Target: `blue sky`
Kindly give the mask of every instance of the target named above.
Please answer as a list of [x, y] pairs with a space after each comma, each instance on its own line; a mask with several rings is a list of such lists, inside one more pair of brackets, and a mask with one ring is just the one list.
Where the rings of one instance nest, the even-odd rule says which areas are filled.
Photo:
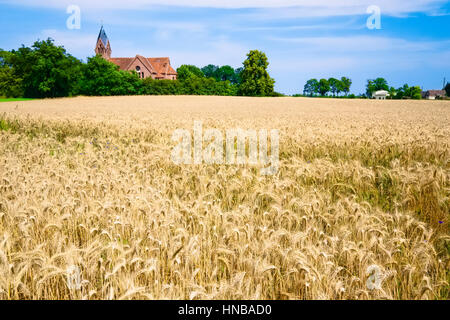
[[[424, 89], [441, 89], [444, 76], [450, 81], [450, 1], [434, 0], [350, 0], [344, 1], [322, 0], [309, 1], [303, 0], [190, 0], [111, 0], [107, 1], [89, 0], [0, 0], [0, 48], [8, 50], [17, 48], [23, 44], [28, 46], [38, 39], [53, 38], [57, 44], [63, 45], [73, 55], [83, 60], [92, 55], [102, 20], [111, 42], [114, 57], [134, 56], [138, 54], [150, 57], [169, 56], [174, 67], [184, 64], [203, 66], [208, 64], [241, 66], [249, 50], [258, 49], [266, 52], [270, 63], [269, 70], [276, 83], [276, 91], [288, 94], [300, 93], [307, 79], [349, 76], [353, 81], [352, 93], [363, 93], [367, 79], [384, 76], [392, 86], [398, 87], [406, 83], [420, 86]], [[78, 5], [81, 10], [81, 29], [67, 29], [66, 22], [69, 16], [65, 11], [70, 4]], [[369, 30], [365, 24], [370, 15], [366, 9], [371, 5], [377, 5], [381, 11], [381, 29]]]

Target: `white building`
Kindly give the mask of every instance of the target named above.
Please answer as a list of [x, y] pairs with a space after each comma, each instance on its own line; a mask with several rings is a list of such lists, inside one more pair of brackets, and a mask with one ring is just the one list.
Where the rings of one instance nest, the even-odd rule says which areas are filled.
[[389, 96], [389, 92], [384, 90], [380, 90], [378, 91], [377, 91], [372, 94], [372, 98], [374, 99], [381, 100], [387, 100], [385, 99]]

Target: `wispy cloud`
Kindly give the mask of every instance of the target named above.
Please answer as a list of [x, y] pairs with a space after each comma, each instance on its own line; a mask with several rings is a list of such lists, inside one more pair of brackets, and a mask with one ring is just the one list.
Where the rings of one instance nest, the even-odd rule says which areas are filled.
[[49, 38], [53, 39], [57, 45], [61, 45], [70, 53], [74, 55], [83, 57], [85, 52], [93, 52], [97, 38], [97, 34], [81, 33], [77, 33], [69, 31], [63, 31], [52, 29], [45, 29], [40, 32], [38, 38], [42, 40]]
[[438, 41], [424, 41], [420, 42], [416, 41], [409, 41], [401, 38], [397, 38], [370, 36], [349, 36], [345, 37], [337, 36], [333, 37], [296, 37], [292, 38], [286, 37], [268, 37], [268, 40], [289, 43], [298, 45], [302, 47], [304, 51], [312, 52], [313, 51], [322, 52], [331, 50], [334, 52], [343, 52], [352, 53], [371, 52], [390, 51], [413, 52], [429, 51], [438, 49], [442, 47], [450, 47], [450, 40]]
[[[83, 8], [110, 9], [123, 9], [128, 10], [149, 8], [156, 5], [163, 6], [196, 7], [233, 9], [252, 8], [289, 8], [289, 10], [279, 10], [275, 12], [271, 12], [272, 15], [290, 17], [297, 16], [327, 16], [344, 15], [365, 14], [367, 7], [374, 4], [374, 0], [344, 0], [340, 1], [330, 0], [317, 0], [313, 1], [307, 0], [192, 0], [188, 1], [184, 0], [110, 0], [106, 1], [78, 0], [1, 0], [0, 3], [9, 3], [17, 5], [22, 5], [38, 7], [43, 7], [64, 8], [71, 4], [76, 4]], [[436, 12], [447, 0], [377, 0], [375, 4], [382, 8], [384, 14], [397, 16], [413, 12]]]

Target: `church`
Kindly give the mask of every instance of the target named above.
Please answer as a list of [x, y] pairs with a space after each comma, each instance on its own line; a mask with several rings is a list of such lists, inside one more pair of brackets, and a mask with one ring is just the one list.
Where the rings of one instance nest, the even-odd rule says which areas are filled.
[[96, 54], [101, 56], [105, 59], [119, 66], [120, 70], [135, 71], [138, 73], [139, 77], [143, 79], [151, 77], [151, 78], [161, 80], [177, 80], [177, 72], [172, 68], [169, 57], [147, 58], [138, 54], [133, 58], [112, 58], [111, 55], [112, 51], [110, 42], [102, 25], [98, 38], [95, 50]]

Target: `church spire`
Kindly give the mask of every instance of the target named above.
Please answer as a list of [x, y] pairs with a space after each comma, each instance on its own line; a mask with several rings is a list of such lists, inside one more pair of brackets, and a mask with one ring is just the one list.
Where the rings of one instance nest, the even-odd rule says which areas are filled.
[[97, 55], [101, 55], [102, 57], [106, 59], [110, 59], [112, 50], [111, 49], [110, 43], [102, 24], [97, 41], [97, 46], [96, 44], [95, 52]]

